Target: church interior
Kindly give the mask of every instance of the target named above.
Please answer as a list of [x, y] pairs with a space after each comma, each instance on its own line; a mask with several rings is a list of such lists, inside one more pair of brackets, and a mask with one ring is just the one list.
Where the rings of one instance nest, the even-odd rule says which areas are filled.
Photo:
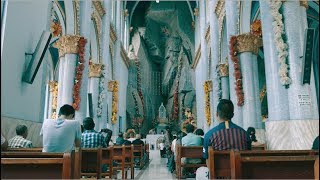
[[[70, 105], [75, 109], [74, 120], [83, 125], [85, 117], [91, 117], [94, 122], [94, 130], [108, 129], [112, 131], [111, 141], [116, 142], [118, 135], [134, 132], [141, 135], [149, 160], [142, 168], [130, 168], [131, 179], [180, 179], [180, 160], [176, 159], [175, 170], [168, 170], [169, 153], [164, 157], [160, 156], [161, 144], [170, 130], [174, 136], [185, 129], [187, 124], [191, 124], [197, 129], [202, 129], [205, 134], [221, 123], [217, 117], [218, 112], [217, 107], [221, 99], [231, 100], [234, 106], [232, 122], [245, 130], [252, 126], [255, 130], [256, 138], [264, 151], [286, 151], [293, 157], [308, 159], [312, 178], [319, 176], [314, 168], [319, 161], [318, 152], [311, 149], [319, 133], [319, 0], [182, 0], [176, 1], [168, 0], [1, 0], [1, 134], [8, 140], [16, 136], [18, 125], [26, 125], [28, 133], [26, 139], [31, 141], [34, 149], [43, 149], [43, 139], [40, 135], [45, 120], [56, 120], [60, 114], [59, 109], [66, 104]], [[2, 161], [16, 156], [1, 152], [1, 174], [6, 171], [14, 173], [13, 161]], [[243, 169], [242, 176], [232, 172], [229, 178], [242, 177], [254, 178]], [[178, 157], [201, 157], [203, 148], [199, 148], [195, 156], [183, 156], [182, 150], [178, 152]], [[220, 177], [213, 173], [211, 165], [204, 163], [208, 168], [208, 179]], [[68, 179], [95, 176], [89, 173], [91, 176], [64, 176]], [[69, 167], [74, 172], [73, 167], [80, 166], [72, 161]], [[272, 166], [265, 165], [265, 171], [272, 172]], [[302, 173], [300, 180], [310, 177]], [[121, 172], [116, 174], [114, 169], [115, 177], [121, 178]], [[95, 178], [102, 178], [102, 170]], [[238, 154], [232, 151], [230, 158]], [[71, 159], [78, 156], [71, 153]], [[267, 179], [269, 173], [264, 173]]]

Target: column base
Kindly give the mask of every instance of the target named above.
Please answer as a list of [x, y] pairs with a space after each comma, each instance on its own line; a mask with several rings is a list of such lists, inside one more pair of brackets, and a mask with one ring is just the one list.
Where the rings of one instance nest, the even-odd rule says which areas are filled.
[[307, 150], [311, 149], [314, 140], [319, 134], [319, 120], [285, 120], [281, 121], [267, 121], [265, 124], [266, 130], [266, 134], [267, 148], [270, 150]]

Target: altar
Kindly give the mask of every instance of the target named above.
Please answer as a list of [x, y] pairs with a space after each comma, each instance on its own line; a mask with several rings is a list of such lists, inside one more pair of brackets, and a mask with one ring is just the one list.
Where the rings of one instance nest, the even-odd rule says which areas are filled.
[[148, 134], [146, 137], [146, 143], [150, 144], [149, 145], [149, 150], [159, 150], [159, 140], [164, 139], [164, 135], [162, 134]]

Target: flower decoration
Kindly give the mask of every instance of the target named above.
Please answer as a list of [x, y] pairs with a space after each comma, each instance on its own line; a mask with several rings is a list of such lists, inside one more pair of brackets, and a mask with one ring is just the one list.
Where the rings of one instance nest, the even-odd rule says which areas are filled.
[[143, 120], [143, 118], [139, 111], [138, 103], [136, 95], [133, 93], [132, 94], [134, 99], [135, 109], [135, 116], [132, 121], [132, 125], [134, 126], [141, 127]]
[[103, 104], [105, 97], [105, 75], [106, 75], [104, 70], [102, 70], [102, 76], [101, 76], [99, 85], [100, 91], [98, 99], [97, 117], [101, 117], [102, 114]]
[[207, 122], [207, 125], [210, 126], [211, 124], [211, 116], [210, 101], [210, 91], [212, 91], [212, 81], [208, 80], [203, 84], [205, 96], [205, 114]]
[[51, 119], [56, 119], [57, 117], [57, 112], [56, 114], [57, 109], [57, 105], [58, 89], [58, 82], [56, 81], [50, 81], [49, 83], [50, 89], [51, 94], [52, 92], [52, 107], [51, 105], [52, 110]]
[[75, 81], [73, 89], [73, 100], [74, 98], [73, 106], [75, 110], [79, 110], [80, 98], [80, 90], [81, 86], [82, 78], [84, 67], [85, 60], [84, 57], [86, 40], [84, 37], [80, 37], [78, 44], [78, 63], [76, 69]]
[[238, 52], [236, 46], [237, 48], [237, 38], [236, 36], [232, 36], [230, 39], [229, 44], [231, 60], [233, 61], [234, 67], [235, 86], [235, 87], [237, 98], [237, 104], [238, 106], [242, 106], [244, 102], [244, 95], [242, 87], [242, 77], [240, 68], [240, 64], [239, 60], [237, 56]]
[[261, 20], [255, 20], [251, 25], [251, 34], [256, 35], [256, 36], [261, 37], [262, 35], [262, 33]]
[[285, 36], [285, 32], [284, 28], [283, 17], [281, 13], [279, 11], [282, 5], [282, 1], [280, 0], [271, 0], [273, 1], [269, 1], [270, 8], [271, 10], [271, 14], [273, 18], [273, 22], [272, 22], [274, 34], [274, 39], [276, 46], [276, 47], [278, 54], [278, 61], [280, 65], [278, 73], [280, 77], [281, 84], [287, 87], [292, 83], [291, 79], [288, 74], [289, 74], [288, 69], [289, 67], [286, 61], [287, 59], [288, 53], [287, 48], [288, 50], [288, 46], [284, 41], [283, 36]]
[[137, 70], [137, 86], [138, 94], [140, 98], [142, 103], [142, 107], [144, 110], [144, 115], [145, 113], [144, 98], [142, 93], [141, 82], [141, 73], [140, 66], [140, 62], [138, 58], [135, 58], [135, 63]]
[[59, 22], [52, 22], [51, 25], [50, 30], [53, 36], [53, 37], [60, 36], [62, 32], [62, 28]]
[[118, 104], [118, 81], [112, 81], [113, 83], [112, 104], [112, 115], [111, 120], [112, 124], [115, 124], [117, 120]]

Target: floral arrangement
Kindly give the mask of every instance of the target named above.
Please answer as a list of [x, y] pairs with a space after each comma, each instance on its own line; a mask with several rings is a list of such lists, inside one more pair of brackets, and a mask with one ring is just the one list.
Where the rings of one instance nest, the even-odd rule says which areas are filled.
[[102, 71], [102, 76], [101, 76], [99, 85], [100, 91], [98, 99], [97, 117], [101, 117], [102, 116], [103, 102], [105, 98], [105, 74], [106, 76], [105, 71]]
[[60, 36], [62, 32], [62, 28], [59, 22], [58, 22], [55, 21], [51, 23], [51, 25], [50, 30], [54, 38], [55, 37]]
[[205, 114], [207, 122], [207, 125], [210, 126], [211, 124], [211, 116], [210, 101], [210, 91], [212, 91], [212, 81], [208, 80], [203, 84], [205, 96]]
[[179, 95], [178, 97], [179, 93], [178, 94], [179, 86], [179, 81], [176, 86], [176, 87], [173, 97], [174, 98], [173, 101], [173, 107], [174, 105], [173, 110], [173, 119], [178, 120], [179, 116], [179, 101], [178, 99]]
[[235, 87], [237, 98], [237, 104], [238, 106], [242, 106], [244, 102], [244, 96], [242, 86], [242, 77], [241, 73], [239, 60], [237, 56], [238, 52], [236, 46], [237, 48], [237, 38], [236, 36], [232, 36], [230, 39], [229, 45], [231, 60], [233, 61], [234, 67], [235, 85], [237, 87]]
[[280, 65], [278, 73], [280, 77], [281, 84], [287, 87], [291, 84], [291, 79], [288, 74], [288, 70], [289, 66], [286, 62], [288, 54], [287, 50], [288, 46], [284, 41], [283, 37], [285, 34], [283, 19], [282, 15], [279, 11], [282, 5], [282, 1], [280, 0], [271, 0], [273, 1], [269, 1], [271, 12], [271, 14], [273, 18], [273, 24], [272, 22], [274, 34], [274, 39], [278, 53], [278, 61]]
[[137, 59], [136, 57], [135, 62], [137, 69], [137, 86], [138, 94], [140, 98], [142, 103], [142, 107], [143, 109], [145, 108], [144, 103], [144, 98], [142, 93], [141, 84], [141, 74], [140, 67], [140, 63], [138, 57]]
[[79, 110], [80, 98], [80, 91], [84, 66], [85, 61], [84, 57], [86, 40], [84, 37], [80, 37], [79, 41], [78, 42], [78, 63], [76, 69], [75, 81], [73, 89], [73, 100], [74, 98], [73, 106], [75, 110]]
[[118, 104], [118, 81], [113, 81], [112, 102], [112, 115], [111, 120], [112, 124], [115, 124], [117, 120]]
[[256, 36], [261, 37], [262, 35], [262, 33], [261, 20], [255, 20], [251, 25], [251, 34], [256, 35]]
[[136, 95], [133, 93], [132, 94], [134, 99], [135, 109], [135, 116], [132, 121], [132, 123], [135, 127], [136, 126], [140, 127], [143, 121], [143, 118], [139, 111], [139, 109]]
[[56, 119], [57, 117], [57, 105], [58, 89], [58, 82], [56, 81], [51, 81], [49, 82], [50, 90], [51, 94], [52, 92], [52, 107], [51, 105], [52, 110], [51, 119]]

